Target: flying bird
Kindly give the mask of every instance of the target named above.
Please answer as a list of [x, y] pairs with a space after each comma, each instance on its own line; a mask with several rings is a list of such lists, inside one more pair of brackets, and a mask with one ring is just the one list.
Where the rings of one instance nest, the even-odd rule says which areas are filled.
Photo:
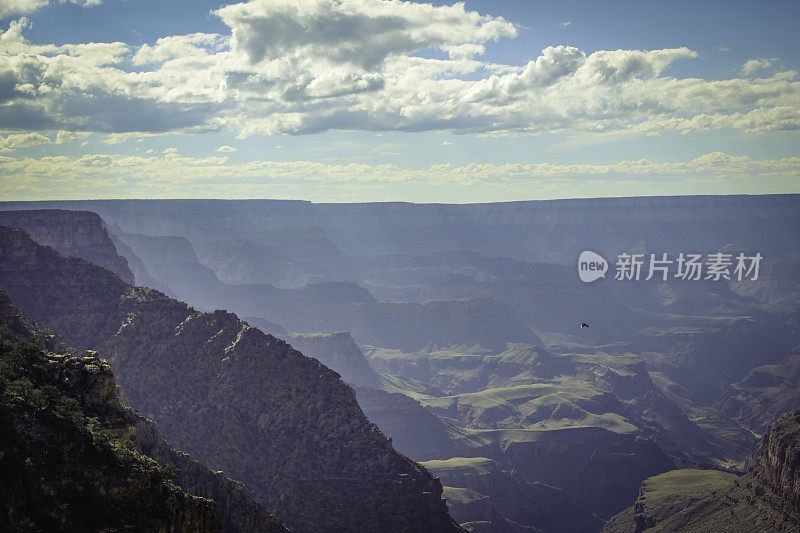
[[580, 327], [582, 328], [580, 329], [584, 328], [588, 328], [590, 326], [587, 323], [583, 322]]

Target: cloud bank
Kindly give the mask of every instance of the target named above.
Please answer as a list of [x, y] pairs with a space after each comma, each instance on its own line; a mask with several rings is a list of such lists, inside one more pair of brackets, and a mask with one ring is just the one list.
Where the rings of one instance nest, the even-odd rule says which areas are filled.
[[516, 193], [545, 197], [574, 196], [577, 185], [588, 197], [617, 186], [638, 187], [650, 194], [664, 193], [713, 192], [720, 188], [749, 192], [765, 183], [780, 186], [787, 192], [800, 192], [800, 157], [765, 160], [714, 152], [683, 162], [662, 162], [643, 159], [604, 164], [511, 163], [437, 164], [418, 169], [406, 169], [393, 164], [336, 164], [311, 161], [269, 161], [255, 160], [244, 163], [233, 163], [225, 156], [199, 158], [182, 155], [174, 148], [167, 148], [160, 154], [150, 152], [146, 155], [90, 154], [75, 157], [57, 156], [14, 158], [0, 155], [0, 175], [5, 176], [0, 194], [1, 200], [54, 198], [165, 197], [214, 197], [225, 198], [302, 196], [312, 200], [327, 201], [338, 197], [344, 200], [371, 198], [385, 200], [387, 187], [412, 185], [416, 191], [440, 187], [450, 192], [471, 189], [474, 198], [486, 200], [489, 193], [507, 199]]
[[[485, 59], [487, 47], [497, 40], [515, 38], [518, 29], [507, 20], [466, 10], [463, 4], [444, 6], [385, 0], [253, 0], [220, 8], [212, 13], [228, 26], [230, 34], [200, 33], [170, 36], [137, 47], [123, 42], [58, 45], [30, 43], [24, 36], [31, 23], [24, 18], [12, 21], [0, 35], [0, 129], [120, 133], [204, 132], [225, 129], [244, 136], [256, 134], [306, 134], [332, 130], [399, 131], [442, 131], [479, 134], [536, 134], [553, 132], [657, 134], [668, 131], [689, 132], [729, 129], [758, 133], [800, 129], [800, 82], [795, 71], [782, 71], [760, 78], [766, 59], [746, 63], [741, 77], [719, 80], [673, 77], [668, 71], [675, 62], [695, 60], [699, 54], [687, 48], [587, 51], [569, 46], [548, 46], [524, 65], [497, 64]], [[35, 8], [37, 0], [14, 0], [3, 7], [17, 14]]]
[[[50, 0], [3, 0], [0, 4], [0, 19], [33, 12], [53, 2]], [[103, 0], [57, 0], [61, 3], [70, 3], [86, 7], [100, 5]]]

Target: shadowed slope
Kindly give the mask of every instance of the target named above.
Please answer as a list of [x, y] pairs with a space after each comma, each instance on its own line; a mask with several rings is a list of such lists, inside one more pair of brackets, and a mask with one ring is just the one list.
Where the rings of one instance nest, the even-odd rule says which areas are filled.
[[131, 287], [109, 272], [82, 260], [62, 257], [53, 250], [36, 245], [22, 231], [0, 228], [0, 284], [25, 312], [47, 324], [77, 348], [96, 348], [109, 358], [132, 405], [157, 422], [165, 437], [182, 449], [245, 483], [294, 530], [398, 530], [444, 531], [456, 529], [441, 498], [441, 484], [418, 465], [393, 450], [388, 439], [361, 413], [352, 390], [340, 381], [337, 374], [271, 336], [265, 334], [225, 312], [201, 313], [156, 291]]
[[[188, 455], [167, 446], [153, 423], [121, 404], [110, 365], [91, 351], [81, 356], [60, 353], [68, 350], [59, 339], [37, 325], [31, 326], [21, 317], [4, 292], [0, 291], [0, 466], [0, 530], [71, 531], [115, 530], [248, 533], [278, 533], [286, 529], [260, 505], [243, 485], [208, 469]], [[45, 353], [34, 337], [41, 338], [53, 353]]]

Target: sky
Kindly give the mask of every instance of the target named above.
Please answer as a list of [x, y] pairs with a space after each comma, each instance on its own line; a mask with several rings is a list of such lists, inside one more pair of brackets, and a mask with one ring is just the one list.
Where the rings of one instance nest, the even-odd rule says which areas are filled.
[[194, 0], [0, 0], [0, 200], [119, 198], [290, 198], [322, 202], [399, 201], [451, 203], [642, 195], [800, 193], [800, 1], [535, 1], [406, 2], [379, 0], [255, 0], [231, 4]]

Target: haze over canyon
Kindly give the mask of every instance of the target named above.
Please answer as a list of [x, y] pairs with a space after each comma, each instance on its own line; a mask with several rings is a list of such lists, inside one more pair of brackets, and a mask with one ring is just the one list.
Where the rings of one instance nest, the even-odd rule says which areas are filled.
[[[656, 505], [677, 505], [663, 483], [693, 483], [699, 491], [769, 491], [775, 497], [729, 516], [756, 516], [789, 529], [797, 526], [797, 509], [789, 493], [794, 473], [768, 473], [775, 460], [757, 459], [774, 452], [790, 465], [797, 458], [786, 436], [773, 452], [774, 421], [799, 407], [795, 365], [800, 342], [800, 280], [800, 196], [631, 198], [465, 205], [373, 204], [321, 204], [287, 201], [154, 201], [8, 202], [0, 204], [0, 286], [6, 296], [8, 339], [33, 338], [44, 344], [39, 364], [51, 369], [55, 357], [78, 357], [74, 373], [98, 364], [114, 375], [98, 399], [50, 371], [61, 394], [78, 396], [92, 436], [105, 424], [135, 452], [156, 460], [152, 468], [178, 468], [171, 487], [216, 503], [180, 527], [254, 531], [285, 526], [297, 531], [350, 530], [592, 531], [665, 526], [673, 520]], [[683, 250], [764, 256], [757, 279], [615, 279], [613, 273], [589, 284], [579, 280], [577, 258], [587, 248], [610, 260], [625, 252], [678, 254]], [[218, 481], [200, 481], [165, 447], [169, 445], [248, 487], [250, 500], [231, 500]], [[27, 504], [10, 499], [11, 513], [43, 521]], [[18, 417], [18, 402], [32, 391], [7, 401], [6, 416]], [[5, 394], [21, 394], [15, 384], [31, 377], [11, 376]], [[51, 427], [42, 447], [66, 439]], [[20, 439], [32, 429], [12, 423]], [[126, 398], [118, 408], [113, 382]], [[687, 509], [684, 524], [701, 520]], [[67, 520], [54, 509], [46, 520]], [[41, 476], [66, 475], [51, 468]]]

